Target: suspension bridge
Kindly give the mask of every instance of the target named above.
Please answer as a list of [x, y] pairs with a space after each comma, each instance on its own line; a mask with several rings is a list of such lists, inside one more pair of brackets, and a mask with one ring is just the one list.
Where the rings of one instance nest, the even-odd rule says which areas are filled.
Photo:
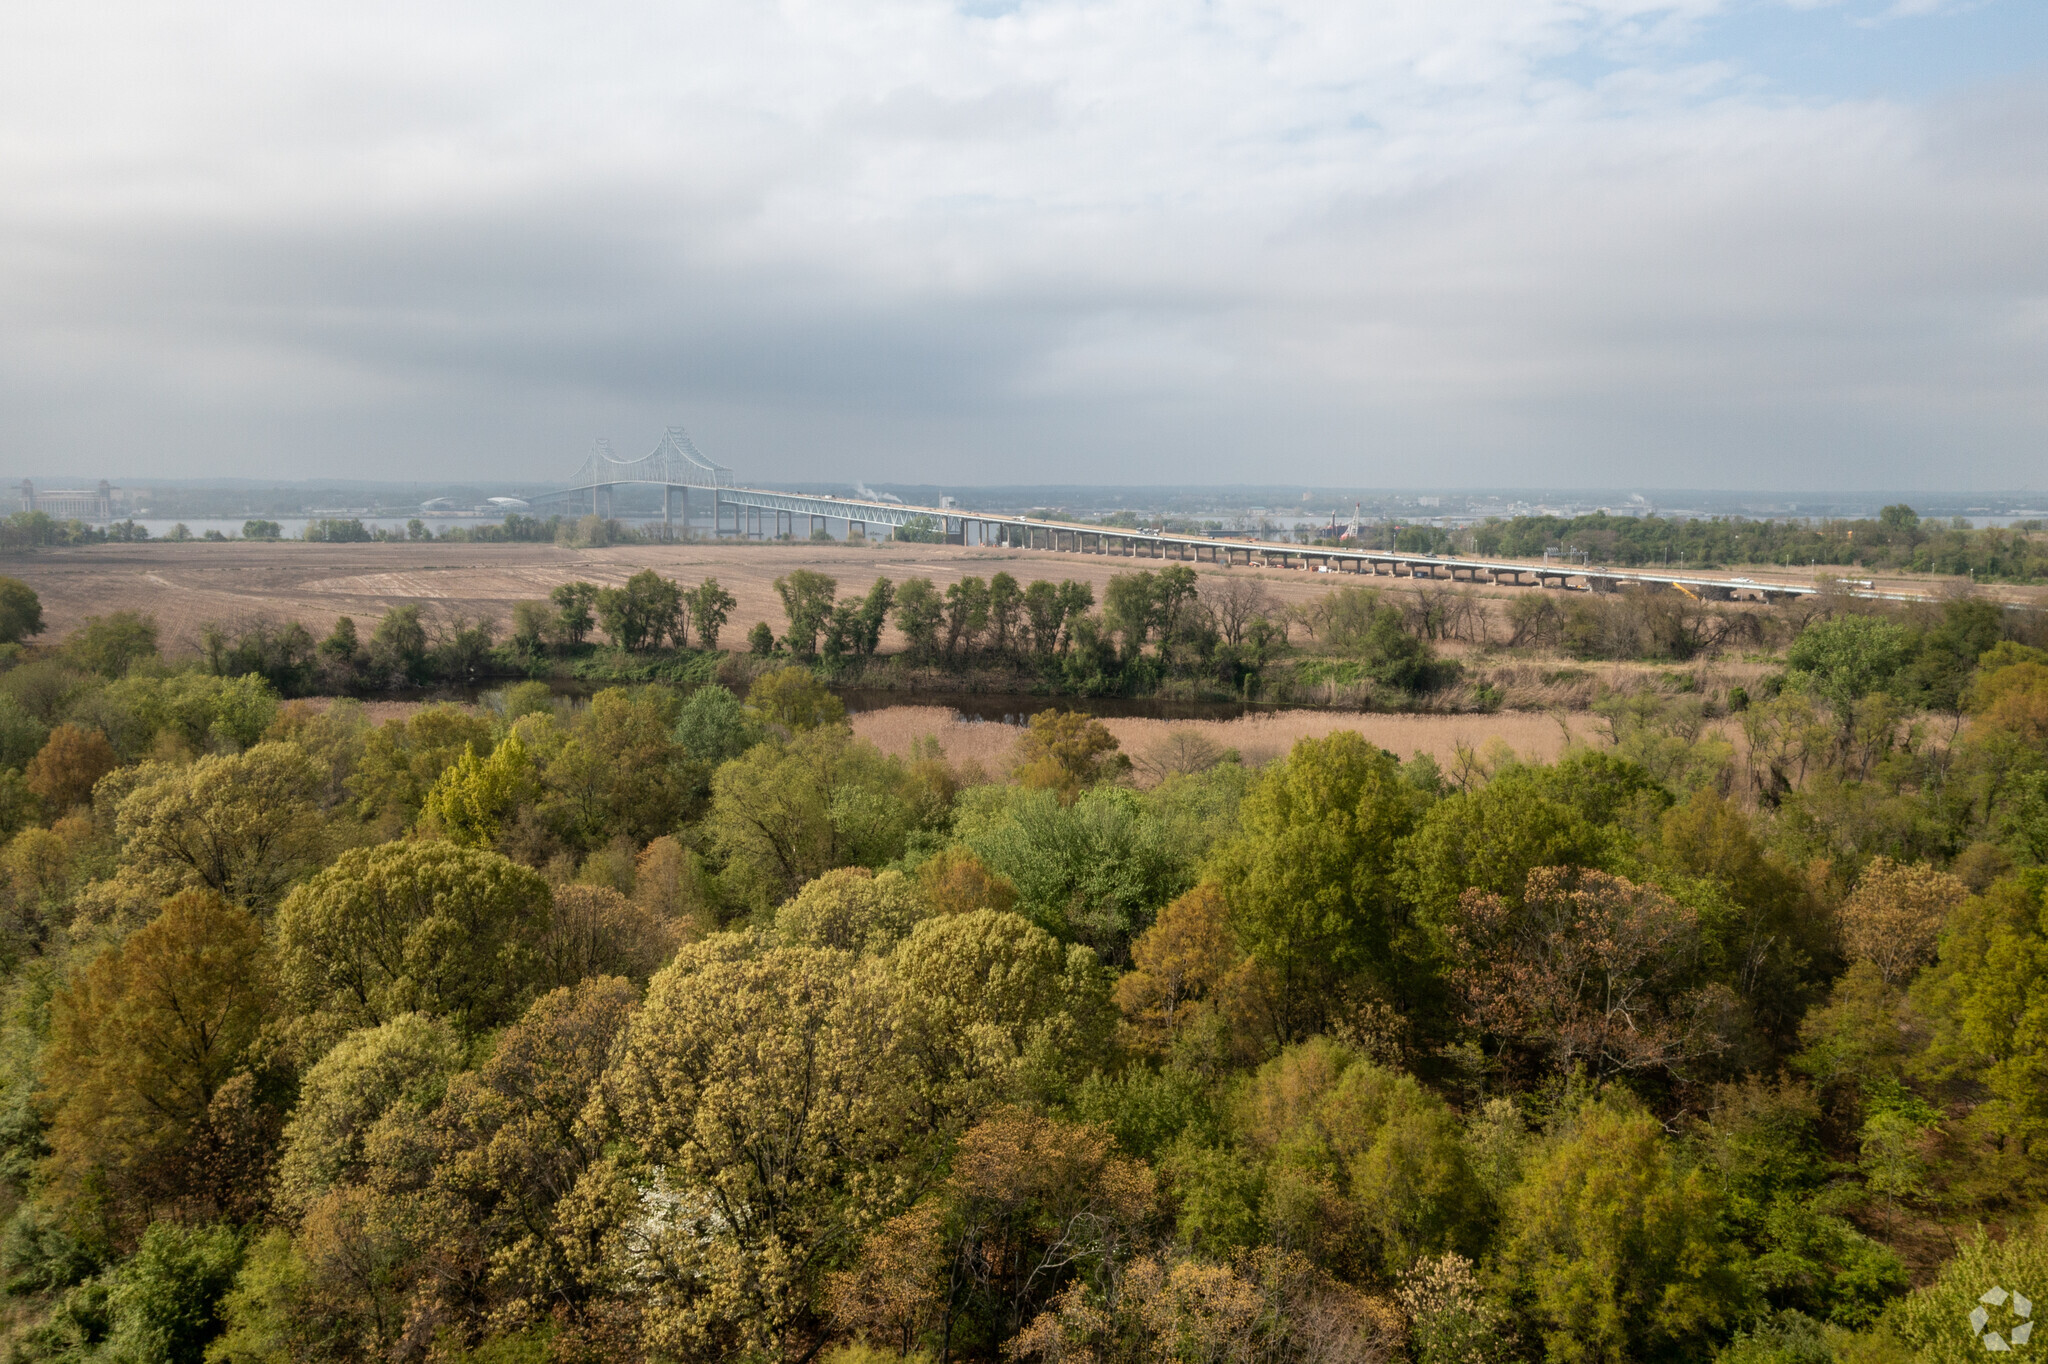
[[[651, 455], [620, 460], [601, 439], [566, 486], [531, 500], [536, 510], [610, 517], [621, 489], [659, 489], [664, 528], [748, 540], [810, 539], [820, 528], [830, 534], [836, 522], [844, 538], [870, 538], [916, 523], [952, 544], [993, 546], [1147, 559], [1600, 592], [1636, 587], [1674, 591], [1701, 600], [1782, 602], [1817, 593], [1816, 586], [1727, 576], [1555, 562], [1536, 563], [1290, 543], [1069, 523], [950, 507], [926, 507], [877, 498], [851, 498], [750, 488], [740, 484], [731, 469], [700, 453], [683, 427], [671, 427]], [[1915, 601], [1923, 598], [1853, 587], [1852, 596]]]

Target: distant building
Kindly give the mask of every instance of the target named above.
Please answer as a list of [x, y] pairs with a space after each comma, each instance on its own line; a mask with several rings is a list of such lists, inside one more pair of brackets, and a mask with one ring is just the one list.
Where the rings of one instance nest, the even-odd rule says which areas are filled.
[[41, 511], [56, 520], [109, 521], [113, 517], [114, 490], [107, 480], [100, 481], [96, 489], [53, 489], [37, 493], [31, 480], [23, 479], [18, 508], [22, 511]]
[[487, 498], [487, 504], [492, 508], [508, 512], [529, 510], [531, 504], [523, 499], [505, 496]]

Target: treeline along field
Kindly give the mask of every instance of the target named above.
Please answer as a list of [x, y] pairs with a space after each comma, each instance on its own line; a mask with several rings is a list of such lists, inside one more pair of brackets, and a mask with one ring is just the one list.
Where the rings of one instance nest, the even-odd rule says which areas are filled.
[[[1570, 547], [1602, 563], [1634, 567], [1652, 564], [1826, 566], [1963, 576], [1987, 582], [2038, 583], [2048, 579], [2048, 538], [2037, 520], [2008, 528], [1973, 526], [1964, 518], [1925, 520], [1904, 503], [1884, 508], [1876, 519], [1613, 516], [1603, 512], [1568, 518], [1541, 514], [1491, 519], [1458, 531], [1426, 526], [1367, 526], [1367, 545], [1413, 553], [1442, 553], [1456, 548], [1489, 557], [1538, 558], [1549, 548]], [[476, 544], [554, 544], [577, 549], [660, 540], [657, 531], [592, 515], [539, 517], [512, 512], [503, 521], [433, 530], [417, 517], [402, 528], [367, 527], [360, 518], [323, 517], [307, 521], [301, 538], [316, 543], [433, 542]], [[0, 551], [149, 541], [151, 533], [131, 520], [106, 526], [54, 519], [44, 512], [18, 512], [0, 520]], [[279, 522], [252, 518], [239, 539], [274, 542], [283, 534]], [[944, 538], [927, 523], [904, 528], [893, 538], [913, 542]], [[1107, 525], [1136, 526], [1137, 516], [1123, 512], [1104, 520]], [[195, 538], [179, 524], [167, 537], [175, 541]], [[206, 539], [231, 540], [225, 532], [208, 531]], [[1296, 534], [1313, 538], [1317, 528], [1305, 525]]]

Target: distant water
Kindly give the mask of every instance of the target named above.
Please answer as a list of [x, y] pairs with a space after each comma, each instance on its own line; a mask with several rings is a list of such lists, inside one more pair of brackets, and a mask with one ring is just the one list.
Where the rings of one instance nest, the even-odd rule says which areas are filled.
[[[276, 521], [285, 539], [300, 539], [308, 522], [315, 520], [360, 520], [366, 529], [373, 531], [381, 529], [403, 533], [413, 517], [401, 516], [274, 517], [253, 516], [231, 519], [189, 519], [182, 522], [194, 537], [202, 537], [210, 529], [239, 539], [246, 520], [255, 519]], [[439, 533], [451, 528], [468, 528], [503, 525], [503, 517], [439, 517], [423, 515], [417, 518], [430, 530]], [[172, 531], [178, 519], [135, 518], [136, 524], [147, 529], [152, 539], [161, 539]], [[646, 524], [639, 518], [615, 518], [627, 525]], [[657, 516], [652, 523], [660, 524]], [[128, 518], [116, 518], [117, 523]]]

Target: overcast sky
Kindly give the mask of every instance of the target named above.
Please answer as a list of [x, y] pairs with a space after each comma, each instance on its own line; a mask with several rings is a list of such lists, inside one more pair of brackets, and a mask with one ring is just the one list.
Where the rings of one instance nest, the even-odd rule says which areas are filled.
[[744, 478], [936, 481], [1968, 489], [2048, 486], [2048, 5], [2039, 0], [1217, 0], [784, 0], [348, 0], [56, 0], [0, 6], [0, 476], [545, 478], [574, 469], [596, 435], [641, 454], [674, 422]]

